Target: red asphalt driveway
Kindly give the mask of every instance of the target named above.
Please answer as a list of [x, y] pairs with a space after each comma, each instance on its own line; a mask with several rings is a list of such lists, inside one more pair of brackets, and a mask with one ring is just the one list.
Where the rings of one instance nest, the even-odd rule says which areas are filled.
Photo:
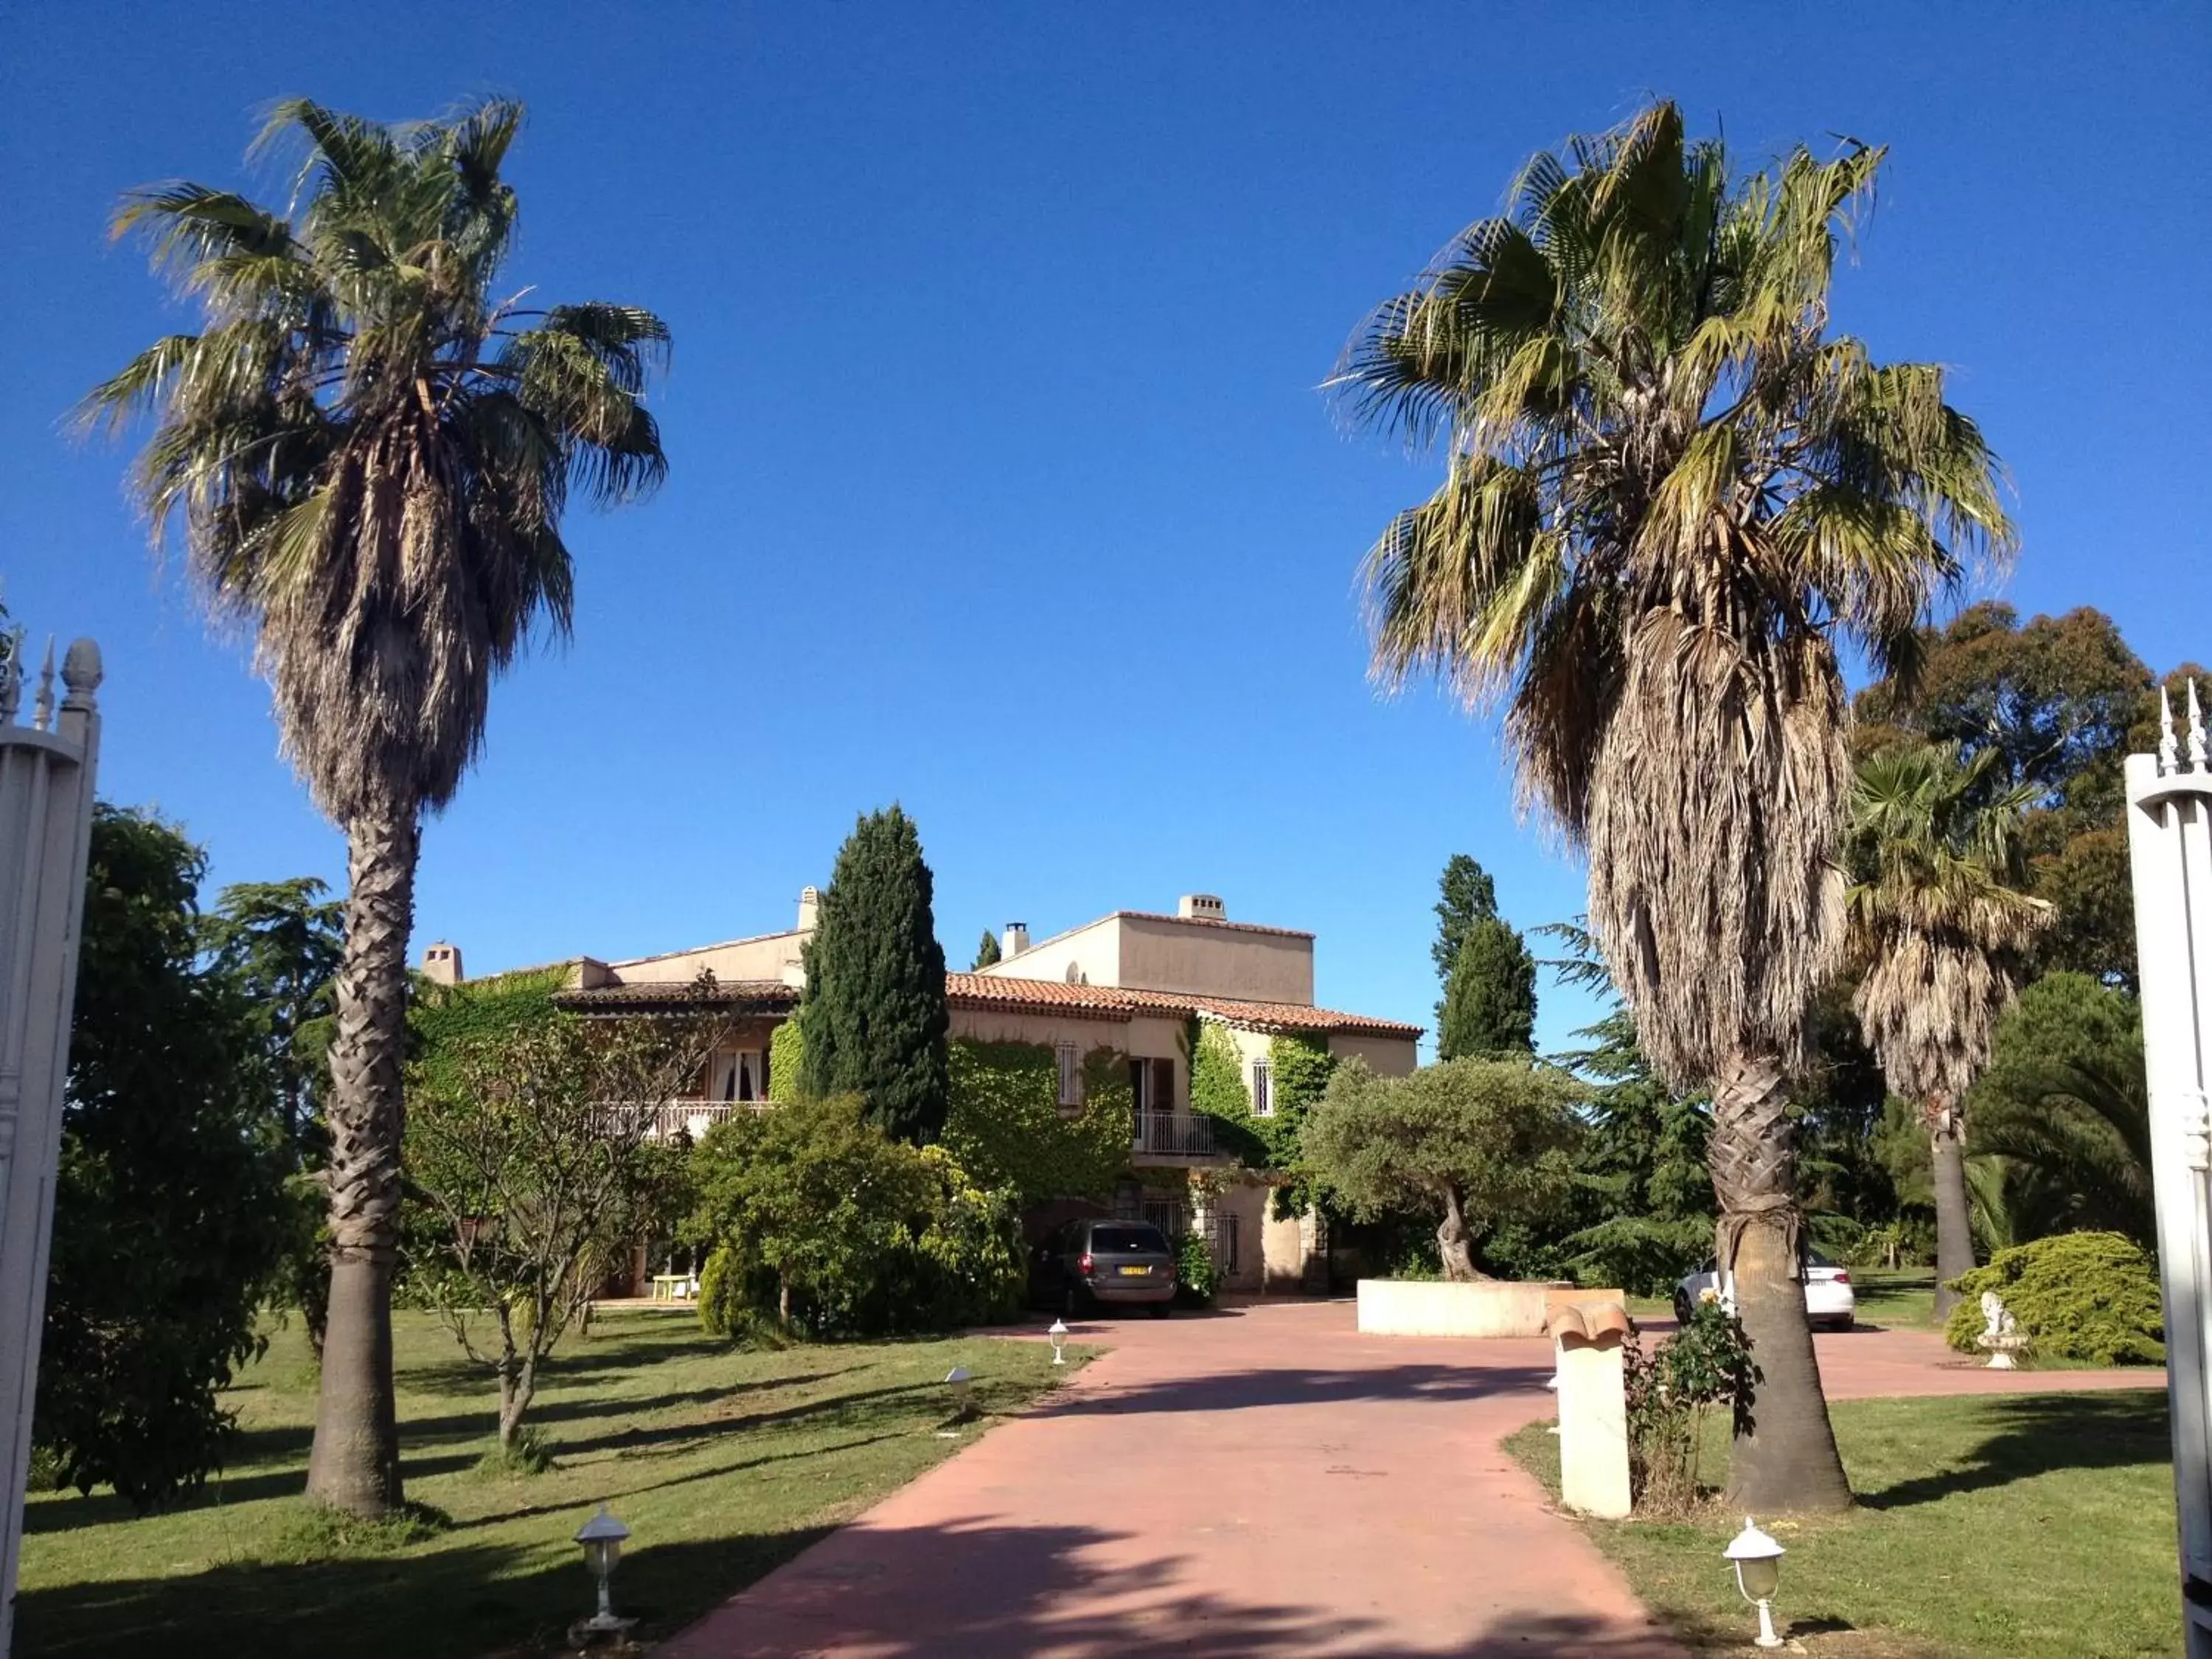
[[[1163, 1322], [1122, 1320], [1077, 1327], [1075, 1340], [1109, 1346], [1064, 1389], [962, 1451], [659, 1647], [665, 1659], [1121, 1659], [1125, 1655], [1364, 1656], [1366, 1659], [1495, 1659], [1509, 1654], [1676, 1659], [1681, 1654], [1576, 1526], [1546, 1508], [1543, 1492], [1499, 1447], [1504, 1437], [1551, 1410], [1549, 1343], [1361, 1337], [1348, 1302], [1264, 1304]], [[2142, 1373], [1993, 1373], [1964, 1365], [1929, 1332], [1860, 1332], [1817, 1339], [1831, 1397], [2145, 1385]]]

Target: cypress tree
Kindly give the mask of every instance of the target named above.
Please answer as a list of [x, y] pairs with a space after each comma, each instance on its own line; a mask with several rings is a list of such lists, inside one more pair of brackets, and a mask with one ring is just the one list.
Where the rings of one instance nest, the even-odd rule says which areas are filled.
[[806, 981], [800, 1010], [805, 1030], [805, 1090], [812, 1096], [859, 1095], [869, 1119], [888, 1134], [922, 1145], [935, 1139], [945, 1122], [948, 1091], [945, 959], [933, 932], [933, 883], [914, 822], [896, 805], [861, 817], [837, 857], [830, 884], [821, 896], [818, 925], [805, 951]]
[[1480, 921], [1498, 915], [1494, 881], [1474, 859], [1464, 854], [1451, 854], [1440, 879], [1440, 901], [1434, 908], [1438, 920], [1438, 934], [1432, 946], [1432, 959], [1440, 981], [1448, 981], [1468, 930]]
[[1487, 1057], [1531, 1051], [1536, 1006], [1534, 961], [1519, 932], [1493, 915], [1476, 921], [1467, 931], [1446, 984], [1445, 997], [1439, 1008], [1438, 1055], [1441, 1060]]
[[983, 931], [970, 971], [980, 970], [1003, 959], [999, 938], [988, 928]]

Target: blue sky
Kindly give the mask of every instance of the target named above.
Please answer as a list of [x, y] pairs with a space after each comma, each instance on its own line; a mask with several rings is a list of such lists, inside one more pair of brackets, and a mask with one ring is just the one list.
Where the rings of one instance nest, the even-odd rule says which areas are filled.
[[[158, 571], [118, 488], [128, 451], [66, 435], [73, 400], [154, 336], [189, 324], [102, 222], [119, 190], [169, 175], [238, 185], [256, 108], [289, 94], [398, 119], [483, 90], [522, 95], [532, 119], [509, 168], [525, 205], [515, 285], [650, 305], [674, 328], [674, 368], [658, 402], [673, 472], [649, 505], [571, 522], [580, 571], [576, 641], [533, 656], [496, 690], [487, 757], [426, 838], [416, 938], [459, 941], [474, 971], [583, 951], [619, 957], [782, 927], [860, 810], [898, 799], [918, 818], [937, 877], [939, 933], [962, 966], [981, 928], [1020, 917], [1040, 936], [1112, 908], [1165, 908], [1192, 888], [1222, 893], [1234, 917], [1316, 930], [1322, 1001], [1427, 1021], [1435, 878], [1452, 850], [1478, 855], [1524, 927], [1578, 910], [1582, 872], [1516, 817], [1494, 732], [1425, 692], [1385, 702], [1366, 685], [1352, 574], [1389, 514], [1431, 487], [1433, 466], [1340, 429], [1316, 389], [1355, 322], [1500, 195], [1526, 154], [1670, 94], [1749, 161], [1839, 131], [1893, 146], [1880, 208], [1838, 290], [1838, 321], [1884, 356], [1939, 358], [2011, 467], [2026, 544], [2004, 592], [2027, 611], [2100, 605], [2154, 665], [2209, 657], [2204, 518], [2185, 509], [2205, 470], [2207, 190], [2199, 125], [2212, 59], [2212, 12], [2199, 5], [1744, 7], [680, 5], [49, 3], [0, 15], [0, 161], [11, 198], [0, 299], [9, 322], [0, 434], [0, 570], [9, 605], [35, 630], [97, 635], [109, 661], [104, 793], [174, 815], [210, 848], [216, 881], [343, 872], [343, 845], [289, 775], [242, 643], [210, 635], [173, 570]], [[1547, 1001], [1540, 1035], [1558, 1043], [1589, 1009], [1563, 993]]]

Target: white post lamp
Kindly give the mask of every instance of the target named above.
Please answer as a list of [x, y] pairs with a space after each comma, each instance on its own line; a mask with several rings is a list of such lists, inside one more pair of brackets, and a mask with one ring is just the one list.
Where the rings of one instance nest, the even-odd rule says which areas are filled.
[[622, 1544], [631, 1534], [604, 1502], [574, 1535], [574, 1540], [584, 1548], [586, 1565], [597, 1581], [597, 1612], [571, 1632], [581, 1644], [622, 1635], [635, 1623], [634, 1620], [617, 1618], [611, 1609], [611, 1579], [620, 1555]]
[[1740, 1594], [1759, 1609], [1759, 1628], [1755, 1644], [1763, 1649], [1778, 1648], [1784, 1644], [1773, 1628], [1770, 1602], [1778, 1587], [1779, 1559], [1785, 1552], [1784, 1547], [1747, 1516], [1743, 1530], [1729, 1544], [1724, 1555], [1734, 1565]]
[[1062, 1351], [1069, 1333], [1068, 1328], [1062, 1319], [1056, 1317], [1046, 1334], [1053, 1352], [1052, 1365], [1058, 1366], [1064, 1364]]
[[955, 1421], [966, 1421], [975, 1414], [972, 1401], [973, 1381], [971, 1373], [964, 1367], [956, 1366], [947, 1375], [945, 1380], [955, 1405]]

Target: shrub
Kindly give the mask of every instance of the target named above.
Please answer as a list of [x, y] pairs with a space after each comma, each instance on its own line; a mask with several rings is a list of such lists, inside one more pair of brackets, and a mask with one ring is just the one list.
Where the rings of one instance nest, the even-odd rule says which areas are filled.
[[475, 1469], [478, 1476], [489, 1479], [538, 1476], [556, 1468], [552, 1444], [536, 1425], [525, 1425], [519, 1427], [505, 1446], [496, 1444], [480, 1459]]
[[2160, 1364], [2165, 1357], [2160, 1286], [2152, 1259], [2134, 1242], [2116, 1232], [2081, 1232], [2051, 1236], [1996, 1253], [1990, 1263], [1952, 1281], [1963, 1296], [1946, 1329], [1950, 1346], [1963, 1352], [1979, 1352], [1974, 1339], [1985, 1328], [1978, 1298], [1993, 1289], [2030, 1340], [2031, 1352], [2042, 1357], [2101, 1364]]
[[1737, 1418], [1748, 1408], [1758, 1378], [1749, 1340], [1737, 1317], [1717, 1301], [1700, 1304], [1689, 1322], [1646, 1359], [1632, 1334], [1624, 1353], [1632, 1504], [1637, 1510], [1656, 1514], [1679, 1513], [1693, 1504], [1699, 1495], [1698, 1463], [1705, 1423], [1713, 1407], [1725, 1406]]
[[1210, 1243], [1201, 1234], [1193, 1232], [1186, 1234], [1178, 1243], [1176, 1301], [1182, 1305], [1198, 1307], [1211, 1306], [1218, 1292], [1219, 1276]]
[[876, 1335], [986, 1322], [1008, 1316], [1018, 1308], [1026, 1273], [1013, 1194], [977, 1183], [943, 1147], [918, 1147], [890, 1138], [864, 1119], [859, 1101], [848, 1098], [793, 1103], [767, 1114], [744, 1115], [712, 1129], [695, 1153], [699, 1207], [685, 1230], [691, 1241], [711, 1247], [701, 1286], [701, 1322], [710, 1332], [732, 1336], [755, 1334], [759, 1322], [813, 1337]]

